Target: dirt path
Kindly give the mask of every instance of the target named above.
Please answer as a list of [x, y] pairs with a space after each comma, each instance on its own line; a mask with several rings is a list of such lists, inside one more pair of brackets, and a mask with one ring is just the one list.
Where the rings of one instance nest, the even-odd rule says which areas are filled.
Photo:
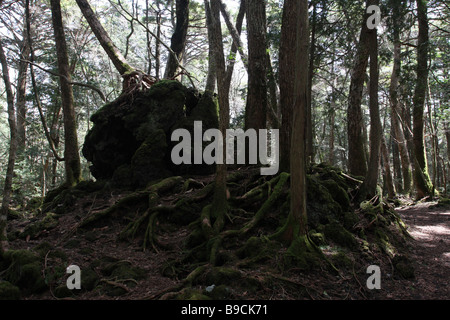
[[413, 239], [411, 242], [410, 257], [414, 260], [415, 276], [415, 280], [404, 280], [396, 281], [395, 287], [388, 282], [385, 292], [386, 298], [399, 299], [424, 299], [429, 300], [446, 299], [450, 299], [450, 207], [433, 208], [434, 203], [422, 203], [412, 206], [408, 206], [397, 209], [397, 211], [408, 226], [408, 230]]

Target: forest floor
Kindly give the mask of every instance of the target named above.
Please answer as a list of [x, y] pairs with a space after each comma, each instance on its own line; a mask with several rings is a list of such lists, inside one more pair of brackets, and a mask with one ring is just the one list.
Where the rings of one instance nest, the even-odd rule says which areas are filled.
[[393, 299], [424, 299], [431, 300], [450, 299], [450, 206], [442, 206], [438, 205], [434, 202], [424, 202], [396, 209], [408, 227], [408, 231], [413, 238], [410, 242], [410, 253], [411, 257], [414, 262], [415, 274], [415, 281], [402, 280], [398, 280], [394, 282], [387, 282], [383, 288], [383, 293], [382, 298]]
[[[250, 267], [237, 267], [239, 282], [247, 281], [250, 289], [246, 291], [231, 281], [220, 299], [261, 300], [309, 300], [435, 300], [450, 299], [450, 207], [433, 202], [411, 203], [395, 209], [404, 222], [411, 237], [406, 239], [401, 254], [408, 256], [414, 269], [414, 277], [408, 280], [397, 275], [391, 259], [378, 253], [374, 256], [362, 259], [360, 255], [347, 250], [343, 251], [353, 262], [353, 266], [343, 262], [342, 272], [334, 273], [322, 265], [307, 271], [293, 268], [276, 273], [272, 267], [277, 262], [278, 256], [268, 261], [256, 262]], [[95, 290], [84, 290], [63, 299], [90, 300], [126, 300], [159, 299], [169, 292], [179, 290], [183, 280], [193, 269], [178, 273], [180, 277], [165, 273], [171, 261], [182, 260], [186, 252], [184, 246], [192, 231], [188, 225], [176, 225], [162, 218], [158, 223], [158, 247], [142, 250], [142, 239], [127, 241], [118, 241], [118, 236], [123, 229], [123, 220], [109, 218], [108, 223], [96, 224], [86, 230], [78, 228], [84, 217], [112, 206], [127, 195], [121, 193], [104, 195], [93, 193], [77, 199], [68, 213], [59, 216], [57, 227], [42, 232], [35, 237], [17, 238], [10, 242], [11, 249], [36, 249], [45, 243], [47, 247], [45, 257], [43, 275], [48, 281], [49, 290], [36, 294], [27, 295], [22, 299], [43, 300], [62, 299], [57, 291], [66, 285], [50, 275], [58, 273], [56, 266], [76, 264], [83, 270], [95, 270], [99, 277]], [[370, 290], [365, 286], [368, 275], [365, 268], [372, 263], [381, 266], [381, 289]], [[124, 263], [142, 271], [146, 277], [135, 276], [137, 271], [125, 271], [131, 276], [113, 277], [114, 272], [107, 274], [103, 271]], [[10, 229], [23, 230], [29, 222], [11, 220]], [[210, 285], [207, 280], [191, 286], [200, 292]], [[214, 270], [225, 275], [230, 269], [206, 269], [208, 276]], [[171, 202], [177, 195], [172, 194], [162, 199], [162, 203]], [[58, 250], [64, 252], [64, 258], [49, 254]], [[118, 294], [111, 293], [114, 289], [120, 290]], [[241, 266], [240, 262], [233, 262], [235, 266]], [[287, 252], [282, 247], [279, 252]], [[331, 250], [328, 246], [324, 251]]]

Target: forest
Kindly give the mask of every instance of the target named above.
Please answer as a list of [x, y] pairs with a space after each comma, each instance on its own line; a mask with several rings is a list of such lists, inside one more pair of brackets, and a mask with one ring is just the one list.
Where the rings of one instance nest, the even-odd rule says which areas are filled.
[[333, 0], [0, 0], [0, 202], [0, 299], [15, 300], [434, 300], [449, 299], [450, 249], [450, 4], [445, 0], [377, 0], [355, 1]]

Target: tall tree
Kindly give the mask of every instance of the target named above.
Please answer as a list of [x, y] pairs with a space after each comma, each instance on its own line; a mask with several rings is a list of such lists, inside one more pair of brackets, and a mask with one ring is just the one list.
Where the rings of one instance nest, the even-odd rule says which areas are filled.
[[290, 172], [290, 158], [291, 144], [292, 122], [294, 99], [295, 68], [292, 67], [292, 62], [295, 61], [296, 54], [295, 50], [297, 38], [296, 34], [297, 30], [297, 20], [296, 9], [297, 1], [293, 0], [285, 0], [283, 7], [280, 44], [279, 61], [279, 76], [280, 98], [281, 117], [280, 138], [280, 171]]
[[52, 20], [53, 24], [55, 41], [56, 47], [59, 77], [60, 82], [61, 100], [63, 112], [64, 124], [64, 131], [65, 145], [64, 156], [65, 162], [66, 184], [72, 186], [78, 183], [81, 179], [81, 170], [80, 157], [78, 149], [77, 127], [73, 93], [71, 82], [71, 78], [69, 61], [60, 4], [60, 0], [51, 0]]
[[307, 242], [307, 222], [306, 199], [306, 127], [307, 123], [306, 119], [308, 94], [309, 38], [308, 13], [308, 0], [296, 1], [295, 12], [297, 17], [296, 32], [296, 43], [295, 50], [296, 54], [295, 63], [295, 75], [292, 126], [290, 161], [290, 211], [286, 225], [282, 237], [284, 241], [292, 242], [296, 239], [301, 239]]
[[405, 194], [409, 194], [411, 192], [413, 179], [412, 178], [412, 167], [409, 155], [406, 138], [402, 127], [401, 110], [399, 103], [399, 97], [398, 93], [399, 89], [399, 81], [401, 69], [401, 42], [400, 40], [401, 24], [403, 17], [401, 10], [402, 3], [398, 1], [392, 1], [393, 10], [392, 29], [394, 49], [394, 59], [389, 92], [391, 111], [391, 123], [394, 142], [398, 147], [398, 152], [400, 156], [403, 182], [402, 190]]
[[8, 250], [7, 229], [7, 217], [11, 200], [12, 186], [17, 147], [17, 142], [16, 119], [14, 101], [14, 96], [10, 79], [9, 70], [6, 57], [1, 39], [0, 40], [0, 63], [2, 67], [2, 75], [4, 82], [7, 96], [8, 114], [8, 121], [10, 129], [10, 138], [8, 162], [3, 192], [2, 204], [0, 210], [0, 253]]
[[434, 188], [429, 177], [427, 161], [424, 143], [424, 107], [428, 81], [428, 75], [429, 71], [428, 66], [429, 40], [429, 29], [427, 11], [428, 0], [417, 0], [417, 13], [419, 30], [417, 46], [417, 67], [416, 72], [417, 74], [416, 85], [413, 98], [413, 131], [414, 153], [415, 158], [414, 177], [417, 193], [417, 197], [420, 198], [430, 196], [434, 193]]
[[96, 16], [89, 4], [87, 0], [76, 0], [77, 3], [83, 15], [87, 21], [96, 37], [107, 54], [113, 64], [118, 71], [122, 75], [131, 72], [135, 70], [135, 68], [131, 66], [115, 45], [111, 39], [108, 34], [99, 21]]
[[347, 120], [348, 148], [348, 168], [350, 173], [359, 176], [365, 176], [367, 172], [367, 160], [364, 148], [364, 136], [363, 127], [364, 125], [361, 105], [369, 54], [368, 43], [368, 33], [367, 20], [370, 16], [365, 12], [360, 34], [359, 41], [354, 64], [351, 74], [351, 79], [350, 90], [348, 99]]
[[180, 63], [183, 59], [186, 43], [188, 29], [189, 19], [189, 0], [176, 0], [176, 24], [174, 32], [171, 39], [171, 48], [174, 54], [169, 53], [167, 64], [165, 72], [165, 78], [172, 78], [179, 73], [179, 69]]
[[[218, 144], [223, 148], [222, 153], [225, 157], [226, 139], [226, 130], [229, 125], [229, 82], [226, 81], [226, 72], [224, 51], [220, 21], [220, 0], [211, 0], [210, 4], [205, 0], [205, 8], [209, 17], [208, 21], [211, 23], [209, 30], [213, 33], [211, 39], [213, 40], [212, 45], [213, 56], [216, 73], [217, 86], [218, 90], [219, 112], [219, 129], [222, 134], [223, 139], [222, 144]], [[226, 212], [228, 210], [226, 176], [227, 178], [227, 167], [226, 163], [217, 163], [216, 168], [215, 187], [213, 203], [209, 209], [213, 218], [215, 218], [213, 229], [216, 233], [222, 229]]]
[[245, 114], [245, 129], [251, 128], [256, 130], [266, 128], [266, 118], [268, 98], [267, 81], [267, 52], [266, 29], [266, 10], [264, 1], [256, 0], [246, 0], [246, 11], [248, 39], [248, 83], [247, 104]]
[[[382, 128], [379, 109], [378, 96], [379, 73], [378, 68], [378, 43], [377, 26], [375, 28], [368, 30], [368, 46], [370, 53], [370, 72], [369, 95], [370, 127], [370, 154], [369, 165], [365, 179], [361, 188], [362, 192], [361, 196], [364, 197], [365, 193], [371, 197], [375, 196], [379, 173]], [[367, 6], [378, 5], [378, 0], [367, 0]]]
[[27, 76], [28, 65], [27, 60], [29, 60], [30, 52], [30, 48], [28, 44], [27, 38], [27, 34], [26, 23], [24, 23], [23, 34], [23, 39], [20, 45], [20, 55], [21, 61], [19, 62], [18, 69], [17, 92], [16, 91], [17, 123], [17, 138], [18, 148], [19, 154], [25, 150], [26, 136], [26, 115], [27, 111], [26, 106], [26, 98]]

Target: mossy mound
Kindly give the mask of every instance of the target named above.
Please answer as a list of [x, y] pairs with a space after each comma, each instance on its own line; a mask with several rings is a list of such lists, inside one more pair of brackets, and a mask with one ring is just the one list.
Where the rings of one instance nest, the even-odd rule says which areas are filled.
[[177, 81], [164, 80], [156, 83], [149, 90], [136, 92], [131, 95], [122, 95], [116, 100], [104, 106], [92, 116], [91, 120], [94, 124], [86, 137], [82, 152], [86, 159], [92, 163], [91, 172], [96, 179], [111, 180], [114, 186], [133, 188], [142, 187], [153, 180], [183, 173], [208, 174], [212, 172], [213, 166], [203, 166], [187, 167], [173, 165], [171, 159], [171, 150], [174, 144], [171, 140], [171, 133], [178, 128], [188, 128], [196, 120], [202, 121], [205, 127], [218, 127], [218, 119], [216, 105], [212, 97], [206, 95], [202, 96], [197, 92], [187, 88]]
[[4, 279], [20, 289], [25, 294], [38, 293], [43, 291], [48, 288], [42, 275], [42, 267], [41, 258], [34, 252], [27, 250], [11, 250], [6, 252], [5, 252], [1, 258], [1, 270], [4, 271]]
[[20, 299], [21, 296], [20, 289], [16, 286], [7, 281], [1, 281], [0, 279], [0, 300], [16, 300]]

